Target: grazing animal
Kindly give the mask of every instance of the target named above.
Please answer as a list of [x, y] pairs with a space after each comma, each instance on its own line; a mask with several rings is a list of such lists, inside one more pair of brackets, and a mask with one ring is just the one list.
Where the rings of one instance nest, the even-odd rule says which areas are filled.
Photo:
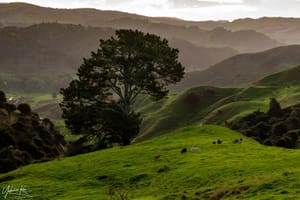
[[240, 140], [238, 139], [236, 139], [232, 142], [235, 144], [239, 143]]
[[232, 142], [235, 144], [241, 144], [243, 140], [242, 138], [238, 139], [237, 139]]
[[218, 139], [217, 142], [217, 144], [222, 144], [223, 140], [222, 139]]
[[181, 153], [186, 153], [187, 152], [187, 148], [183, 148], [181, 151]]
[[216, 142], [214, 140], [212, 144], [216, 144]]
[[155, 158], [155, 160], [159, 160], [161, 156], [162, 155], [156, 155]]
[[198, 147], [191, 147], [190, 151], [192, 152], [196, 152], [194, 153], [199, 152], [200, 152], [200, 148]]

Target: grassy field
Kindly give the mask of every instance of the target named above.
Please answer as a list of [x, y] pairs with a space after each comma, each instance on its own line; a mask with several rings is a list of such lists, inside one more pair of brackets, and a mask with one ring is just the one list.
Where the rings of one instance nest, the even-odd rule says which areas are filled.
[[[9, 173], [0, 175], [0, 188], [10, 185], [17, 187], [24, 186], [32, 199], [99, 199], [103, 200], [120, 199], [150, 200], [159, 199], [245, 199], [266, 199], [300, 199], [300, 193], [300, 151], [271, 147], [265, 147], [245, 137], [242, 144], [232, 144], [233, 140], [242, 137], [239, 133], [217, 126], [193, 126], [177, 130], [158, 138], [123, 148], [119, 147], [73, 157], [63, 158], [50, 162], [30, 165]], [[190, 147], [199, 147], [201, 151], [196, 153], [189, 151]], [[224, 144], [216, 145], [211, 142], [222, 139]], [[187, 153], [181, 155], [181, 148], [188, 148]], [[8, 199], [15, 199], [14, 195], [8, 195]]]

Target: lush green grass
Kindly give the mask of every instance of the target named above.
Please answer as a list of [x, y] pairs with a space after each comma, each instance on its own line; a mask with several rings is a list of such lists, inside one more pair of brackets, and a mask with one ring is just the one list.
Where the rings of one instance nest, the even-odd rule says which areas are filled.
[[[232, 144], [233, 140], [243, 136], [225, 128], [214, 126], [194, 126], [178, 130], [152, 140], [122, 148], [109, 149], [79, 156], [60, 159], [46, 163], [36, 164], [24, 167], [10, 173], [0, 175], [0, 181], [7, 177], [15, 177], [12, 181], [0, 182], [0, 188], [12, 184], [16, 187], [23, 185], [27, 188], [29, 194], [35, 199], [112, 199], [108, 193], [114, 193], [115, 195], [126, 194], [129, 199], [187, 199], [218, 199], [222, 198], [227, 199], [300, 199], [300, 193], [300, 151], [263, 146], [250, 139], [244, 138], [243, 144]], [[189, 151], [185, 154], [179, 153], [183, 147], [200, 147], [201, 151], [197, 154]], [[224, 141], [222, 145], [213, 145], [212, 142], [220, 138]], [[107, 176], [106, 180], [97, 180], [99, 176]], [[160, 155], [160, 159], [155, 159], [156, 155]]]

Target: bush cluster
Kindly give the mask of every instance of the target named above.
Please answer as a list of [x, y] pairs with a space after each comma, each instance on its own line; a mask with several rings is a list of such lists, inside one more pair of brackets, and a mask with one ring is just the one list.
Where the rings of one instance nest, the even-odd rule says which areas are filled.
[[0, 173], [4, 173], [30, 163], [46, 161], [57, 157], [63, 154], [66, 143], [63, 136], [55, 129], [53, 123], [48, 119], [41, 119], [36, 113], [32, 112], [30, 106], [27, 104], [21, 104], [16, 106], [7, 102], [4, 92], [0, 91]]
[[278, 146], [288, 148], [294, 148], [297, 146], [300, 129], [300, 104], [283, 109], [281, 107], [279, 103], [273, 98], [270, 102], [269, 110], [265, 114], [264, 112], [256, 111], [244, 117], [238, 119], [228, 124], [231, 129], [238, 131], [249, 137], [251, 137], [263, 144], [271, 146]]

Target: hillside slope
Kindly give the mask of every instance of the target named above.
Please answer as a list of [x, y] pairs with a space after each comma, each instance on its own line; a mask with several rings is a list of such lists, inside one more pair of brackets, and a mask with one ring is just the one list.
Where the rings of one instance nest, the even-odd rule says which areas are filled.
[[262, 52], [251, 54], [243, 54], [232, 57], [212, 66], [206, 70], [187, 73], [183, 81], [178, 84], [175, 88], [177, 89], [188, 88], [193, 86], [208, 85], [212, 86], [229, 87], [239, 87], [248, 86], [255, 81], [266, 76], [284, 69], [287, 69], [288, 67], [300, 64], [300, 56], [298, 52], [300, 51], [300, 45], [292, 45], [290, 46], [285, 46], [272, 49]]
[[139, 141], [155, 137], [174, 129], [192, 124], [198, 123], [202, 119], [209, 113], [211, 112], [211, 106], [217, 102], [225, 98], [235, 94], [240, 89], [225, 88], [203, 87], [197, 87], [185, 91], [176, 95], [170, 97], [159, 102], [144, 102], [140, 105], [137, 105], [137, 111], [142, 113], [143, 119], [141, 130], [141, 134], [137, 137], [136, 141]]
[[[299, 151], [263, 146], [250, 139], [244, 138], [242, 144], [233, 144], [232, 141], [242, 136], [237, 133], [224, 128], [213, 126], [198, 126], [181, 129], [159, 138], [138, 144], [122, 148], [109, 149], [92, 153], [24, 167], [10, 173], [0, 175], [0, 187], [6, 187], [10, 184], [16, 187], [25, 187], [28, 194], [35, 199], [96, 199], [109, 200], [121, 196], [125, 199], [139, 200], [170, 199], [259, 199], [298, 199], [300, 192], [299, 186], [300, 170]], [[201, 152], [195, 153], [189, 151], [190, 147], [199, 147]], [[218, 139], [223, 139], [223, 144], [217, 146], [211, 143]], [[183, 147], [188, 148], [188, 152], [184, 154], [179, 153]], [[8, 195], [9, 199], [16, 196]]]
[[300, 82], [298, 78], [300, 75], [300, 66], [296, 66], [287, 69], [270, 75], [263, 78], [257, 81], [249, 87], [242, 89], [235, 94], [227, 98], [223, 99], [214, 105], [213, 111], [206, 116], [206, 117], [202, 119], [202, 122], [209, 123], [213, 123], [220, 124], [226, 121], [231, 121], [239, 117], [241, 117], [251, 113], [254, 111], [267, 111], [270, 99], [275, 97], [280, 103], [283, 108], [299, 104], [300, 98], [300, 89], [299, 91]]
[[290, 86], [295, 85], [299, 85], [300, 83], [299, 74], [300, 76], [300, 65], [297, 65], [299, 66], [289, 68], [285, 70], [275, 73], [260, 80], [254, 83], [257, 85], [274, 86], [279, 86], [288, 85]]

